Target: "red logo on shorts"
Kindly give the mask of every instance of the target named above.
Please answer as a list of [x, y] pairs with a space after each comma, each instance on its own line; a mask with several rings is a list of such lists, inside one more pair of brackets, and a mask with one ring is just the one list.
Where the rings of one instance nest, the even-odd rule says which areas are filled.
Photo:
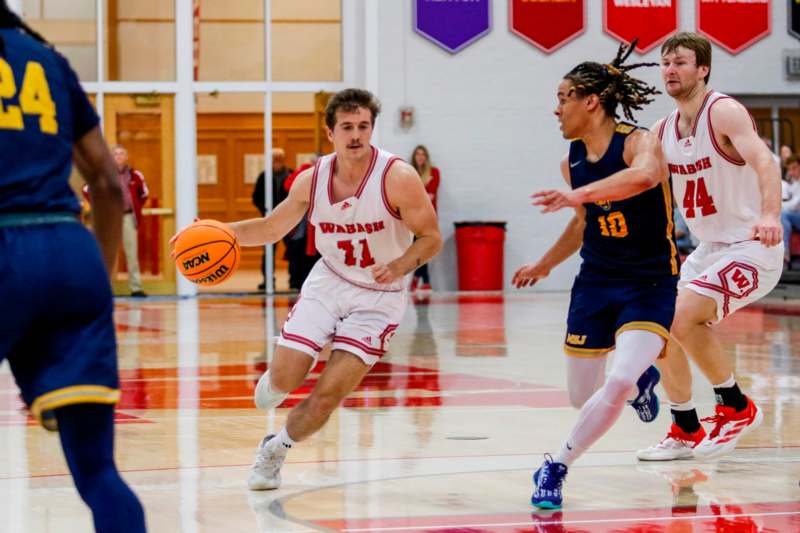
[[363, 337], [361, 340], [370, 345], [372, 344], [372, 337], [368, 336], [367, 337]]
[[349, 202], [345, 201], [341, 206], [341, 210], [343, 211], [351, 207], [351, 204]]

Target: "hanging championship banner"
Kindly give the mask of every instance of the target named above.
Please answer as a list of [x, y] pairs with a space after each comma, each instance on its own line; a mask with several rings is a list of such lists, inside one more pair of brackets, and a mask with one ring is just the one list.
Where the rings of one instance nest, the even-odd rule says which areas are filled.
[[490, 32], [491, 18], [491, 0], [414, 0], [414, 27], [415, 31], [451, 53], [456, 53]]
[[770, 34], [771, 30], [771, 0], [727, 0], [723, 2], [716, 0], [696, 0], [697, 31], [732, 54], [737, 54], [762, 38]]
[[789, 9], [788, 16], [789, 34], [799, 39], [800, 39], [800, 0], [788, 0]]
[[628, 43], [635, 38], [639, 38], [636, 48], [637, 53], [643, 54], [658, 45], [678, 29], [678, 6], [679, 0], [652, 0], [648, 1], [634, 0], [605, 0], [603, 7], [603, 27], [605, 32], [622, 41]]
[[580, 35], [585, 31], [585, 23], [586, 17], [585, 0], [509, 0], [509, 25], [510, 31], [546, 53], [551, 53]]

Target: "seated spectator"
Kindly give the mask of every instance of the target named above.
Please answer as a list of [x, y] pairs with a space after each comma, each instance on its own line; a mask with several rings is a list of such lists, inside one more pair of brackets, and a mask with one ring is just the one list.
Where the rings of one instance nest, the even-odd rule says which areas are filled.
[[786, 177], [782, 184], [782, 208], [781, 219], [784, 232], [785, 262], [788, 264], [791, 258], [790, 241], [791, 243], [791, 234], [793, 229], [800, 229], [800, 160], [797, 156], [791, 155], [786, 160]]
[[785, 178], [786, 180], [787, 161], [790, 156], [794, 155], [792, 148], [787, 145], [782, 145], [779, 150], [779, 156], [781, 168], [781, 174], [784, 180]]

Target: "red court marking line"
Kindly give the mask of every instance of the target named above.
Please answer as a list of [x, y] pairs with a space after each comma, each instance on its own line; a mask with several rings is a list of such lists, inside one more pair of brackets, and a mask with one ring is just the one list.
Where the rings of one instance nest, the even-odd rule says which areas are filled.
[[[511, 513], [480, 515], [412, 517], [356, 519], [313, 520], [315, 525], [350, 533], [390, 531], [402, 531], [410, 533], [421, 533], [441, 530], [482, 532], [489, 527], [491, 532], [570, 531], [563, 526], [585, 524], [600, 525], [600, 529], [592, 528], [591, 532], [648, 533], [663, 530], [663, 522], [676, 521], [703, 521], [707, 524], [703, 531], [791, 531], [800, 525], [800, 502], [761, 502], [757, 503], [735, 503], [710, 506], [700, 506], [692, 513], [690, 509], [668, 507], [634, 509], [612, 509], [577, 511], [563, 510], [555, 511], [533, 510], [527, 513]], [[752, 517], [762, 518], [765, 526], [776, 529], [753, 529]], [[641, 522], [624, 528], [620, 529], [620, 522]], [[730, 509], [727, 513], [716, 509]], [[518, 529], [525, 526], [531, 529]]]

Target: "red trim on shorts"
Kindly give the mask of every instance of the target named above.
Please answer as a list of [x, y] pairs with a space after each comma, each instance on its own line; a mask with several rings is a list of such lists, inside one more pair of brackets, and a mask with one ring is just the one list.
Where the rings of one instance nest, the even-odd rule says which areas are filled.
[[400, 324], [391, 324], [386, 326], [383, 331], [379, 336], [381, 343], [380, 349], [383, 351], [387, 350], [385, 345], [397, 329]]
[[386, 177], [391, 166], [397, 161], [402, 160], [398, 157], [393, 157], [388, 161], [383, 173], [381, 180], [381, 194], [384, 205], [389, 213], [395, 218], [399, 220], [402, 220], [400, 213], [392, 208], [390, 203], [386, 192]]
[[731, 99], [736, 100], [728, 96], [721, 96], [709, 105], [708, 116], [708, 125], [709, 133], [712, 144], [719, 155], [723, 157], [727, 161], [737, 166], [743, 166], [747, 163], [743, 160], [738, 160], [726, 154], [717, 143], [715, 136], [711, 118], [711, 109], [716, 102], [725, 99]]
[[372, 286], [351, 280], [341, 274], [337, 271], [323, 258], [322, 261], [323, 263], [331, 272], [344, 281], [352, 285], [363, 289], [380, 292], [388, 292], [392, 293], [397, 292], [401, 292], [405, 289], [402, 288], [392, 289], [385, 288], [387, 289]]
[[[730, 313], [730, 298], [742, 299], [748, 296], [757, 289], [759, 284], [758, 275], [758, 269], [750, 265], [737, 261], [732, 261], [716, 273], [722, 285], [716, 285], [708, 281], [697, 279], [691, 281], [688, 283], [704, 288], [718, 292], [723, 294], [723, 318], [727, 317]], [[751, 287], [747, 290], [741, 293], [735, 293], [730, 290], [726, 276], [729, 271], [736, 268], [743, 269], [752, 273], [753, 277]]]
[[322, 159], [323, 158], [319, 158], [315, 164], [313, 173], [312, 178], [312, 182], [311, 186], [309, 207], [307, 217], [310, 221], [314, 208], [315, 202], [315, 198], [318, 180], [318, 174]]
[[373, 355], [379, 357], [385, 356], [385, 351], [376, 349], [359, 341], [359, 340], [348, 337], [338, 336], [334, 336], [332, 342], [336, 343], [337, 342], [350, 345], [356, 347], [360, 349], [369, 355]]
[[287, 333], [284, 328], [281, 331], [281, 336], [285, 339], [289, 341], [296, 342], [307, 346], [313, 349], [317, 352], [319, 352], [323, 349], [311, 340], [301, 336], [293, 334]]

